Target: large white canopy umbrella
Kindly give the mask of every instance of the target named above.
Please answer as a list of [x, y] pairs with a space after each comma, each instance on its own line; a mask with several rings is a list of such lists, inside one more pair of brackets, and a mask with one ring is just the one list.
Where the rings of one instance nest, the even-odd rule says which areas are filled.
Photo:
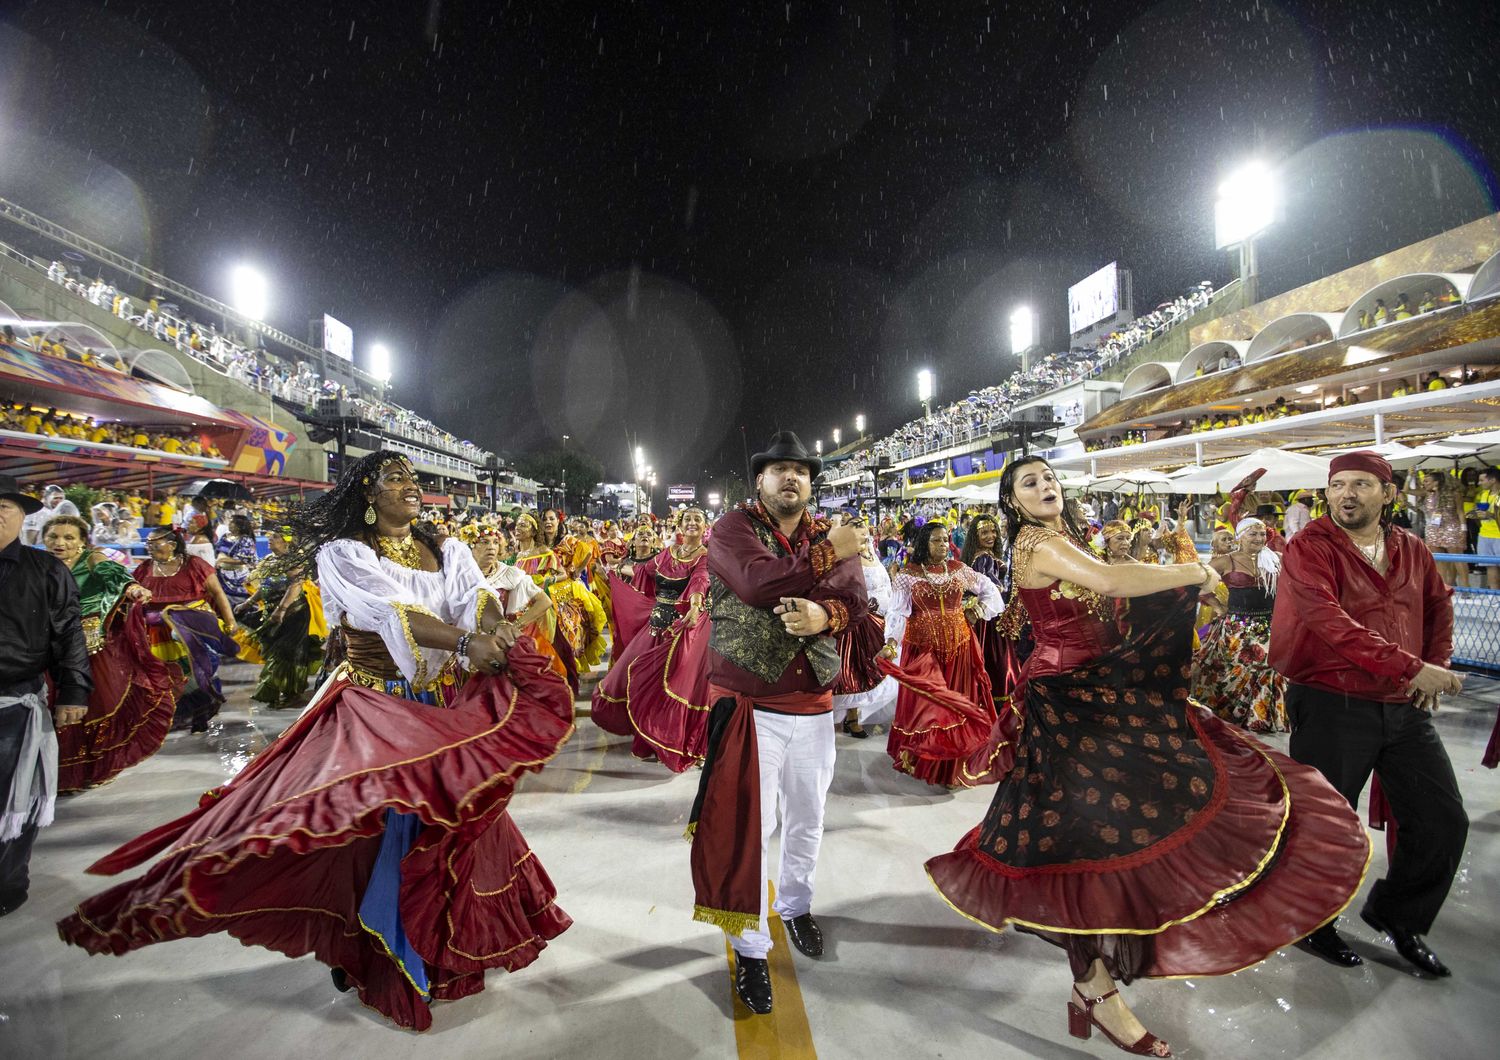
[[1329, 458], [1293, 451], [1262, 448], [1241, 457], [1205, 468], [1199, 473], [1171, 480], [1171, 492], [1199, 494], [1212, 494], [1231, 490], [1256, 469], [1263, 468], [1267, 471], [1256, 484], [1257, 490], [1286, 490], [1324, 487], [1328, 483]]
[[1110, 492], [1167, 494], [1182, 491], [1170, 477], [1164, 473], [1147, 469], [1111, 473], [1094, 479], [1090, 488], [1095, 491]]
[[1440, 441], [1424, 443], [1415, 447], [1400, 463], [1392, 461], [1393, 467], [1402, 467], [1408, 469], [1451, 468], [1467, 458], [1472, 458], [1484, 443], [1474, 444], [1467, 440], [1460, 442], [1454, 437]]

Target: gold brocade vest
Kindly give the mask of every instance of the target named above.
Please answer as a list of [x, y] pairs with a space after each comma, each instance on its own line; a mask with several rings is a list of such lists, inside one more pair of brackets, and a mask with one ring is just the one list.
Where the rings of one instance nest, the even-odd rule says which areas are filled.
[[949, 659], [969, 643], [970, 631], [963, 609], [963, 582], [950, 574], [931, 577], [925, 571], [923, 576], [912, 578], [912, 611], [907, 623], [905, 639], [917, 648], [931, 651], [943, 660]]
[[[835, 680], [840, 670], [841, 662], [833, 636], [801, 637], [788, 633], [780, 619], [772, 610], [752, 607], [738, 597], [715, 575], [710, 574], [707, 608], [713, 623], [709, 647], [730, 662], [768, 684], [778, 682], [799, 651], [805, 653], [820, 686], [827, 686]], [[773, 555], [784, 556], [789, 554], [772, 530], [754, 517], [749, 522], [759, 540]]]

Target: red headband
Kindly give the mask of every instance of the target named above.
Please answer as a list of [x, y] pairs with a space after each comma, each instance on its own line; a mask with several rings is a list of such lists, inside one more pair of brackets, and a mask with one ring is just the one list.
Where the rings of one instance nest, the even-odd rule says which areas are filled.
[[1373, 451], [1361, 450], [1342, 454], [1333, 458], [1330, 464], [1329, 473], [1330, 481], [1333, 476], [1345, 471], [1362, 471], [1370, 474], [1382, 483], [1390, 483], [1394, 480], [1390, 462]]

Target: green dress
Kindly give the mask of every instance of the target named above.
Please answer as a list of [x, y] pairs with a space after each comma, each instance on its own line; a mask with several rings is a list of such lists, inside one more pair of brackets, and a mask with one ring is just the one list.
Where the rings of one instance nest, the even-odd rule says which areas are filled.
[[265, 660], [260, 679], [252, 693], [252, 699], [275, 708], [291, 706], [306, 691], [309, 680], [321, 669], [323, 657], [322, 639], [309, 633], [310, 607], [305, 593], [300, 593], [288, 608], [283, 621], [275, 622], [270, 617], [294, 581], [301, 583], [301, 574], [288, 572], [278, 563], [268, 560], [262, 566], [258, 593], [263, 605], [262, 620], [252, 629], [255, 642]]

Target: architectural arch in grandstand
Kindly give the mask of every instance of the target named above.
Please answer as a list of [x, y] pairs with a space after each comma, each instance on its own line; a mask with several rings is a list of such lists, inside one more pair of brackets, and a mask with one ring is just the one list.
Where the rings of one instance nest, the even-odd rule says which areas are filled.
[[1475, 301], [1500, 295], [1500, 251], [1488, 258], [1473, 275], [1466, 296], [1466, 301]]
[[1119, 397], [1121, 401], [1174, 384], [1180, 362], [1161, 362], [1151, 361], [1138, 365], [1130, 371], [1122, 382]]
[[1467, 300], [1474, 274], [1464, 273], [1443, 274], [1435, 273], [1415, 273], [1402, 275], [1382, 282], [1364, 293], [1344, 313], [1337, 333], [1340, 338], [1362, 331], [1359, 319], [1362, 312], [1374, 316], [1377, 300], [1383, 300], [1393, 315], [1400, 295], [1406, 293], [1412, 315], [1417, 314], [1425, 292], [1430, 291], [1435, 300], [1447, 293], [1450, 297], [1456, 294], [1458, 301]]
[[1252, 338], [1244, 355], [1244, 363], [1249, 364], [1295, 349], [1313, 345], [1332, 339], [1338, 334], [1341, 317], [1338, 313], [1300, 312], [1273, 319]]
[[1191, 349], [1179, 364], [1175, 376], [1175, 381], [1179, 383], [1195, 378], [1200, 365], [1205, 375], [1215, 373], [1219, 362], [1225, 353], [1230, 353], [1243, 364], [1250, 344], [1248, 341], [1232, 340], [1214, 340], [1199, 344]]
[[86, 352], [99, 365], [121, 371], [125, 370], [124, 363], [113, 341], [101, 331], [93, 326], [82, 322], [56, 322], [47, 327], [41, 334], [44, 343], [61, 343], [69, 352]]
[[136, 377], [163, 384], [190, 394], [196, 392], [193, 383], [185, 368], [176, 358], [162, 350], [147, 348], [138, 348], [124, 350], [122, 355], [130, 373]]

